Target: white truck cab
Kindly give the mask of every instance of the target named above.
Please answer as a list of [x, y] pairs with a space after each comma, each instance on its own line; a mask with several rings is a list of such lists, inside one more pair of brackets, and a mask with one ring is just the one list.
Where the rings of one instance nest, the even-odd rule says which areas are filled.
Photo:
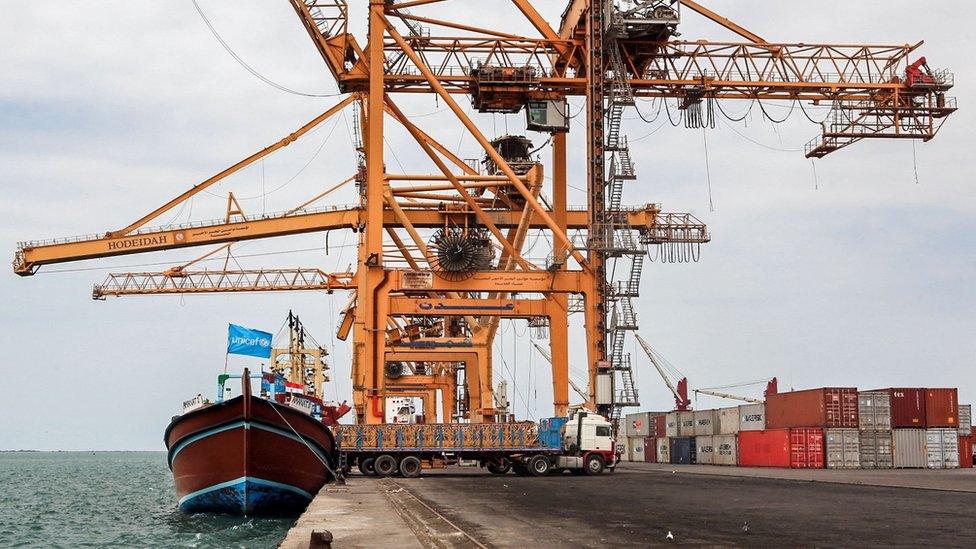
[[579, 410], [574, 413], [564, 427], [562, 433], [562, 448], [564, 455], [559, 457], [558, 466], [570, 469], [581, 469], [590, 474], [599, 474], [605, 468], [613, 468], [616, 464], [616, 460], [611, 423], [603, 416], [595, 413]]

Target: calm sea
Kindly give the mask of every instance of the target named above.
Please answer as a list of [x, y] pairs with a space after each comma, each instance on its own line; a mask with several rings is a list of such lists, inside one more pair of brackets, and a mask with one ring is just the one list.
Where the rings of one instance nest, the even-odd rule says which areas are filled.
[[293, 520], [247, 518], [205, 514], [188, 516], [178, 511], [170, 472], [163, 452], [27, 452], [21, 453], [0, 453], [0, 547], [245, 547], [249, 548], [274, 547], [283, 539]]

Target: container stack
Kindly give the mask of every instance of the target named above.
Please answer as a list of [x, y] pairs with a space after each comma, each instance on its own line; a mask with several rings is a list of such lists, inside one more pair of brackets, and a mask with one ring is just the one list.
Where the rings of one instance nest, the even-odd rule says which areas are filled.
[[884, 391], [863, 391], [858, 393], [859, 420], [860, 466], [866, 469], [889, 469], [893, 468], [891, 399], [889, 393]]
[[960, 423], [957, 390], [953, 388], [890, 388], [878, 390], [890, 396], [893, 464], [894, 468], [924, 468], [937, 469], [958, 468], [960, 463], [959, 438]]
[[766, 402], [766, 427], [772, 430], [787, 429], [790, 442], [790, 468], [860, 468], [858, 396], [857, 388], [820, 388], [769, 395]]
[[960, 405], [958, 417], [959, 419], [959, 440], [960, 468], [973, 468], [974, 462], [973, 442], [972, 433], [972, 405]]

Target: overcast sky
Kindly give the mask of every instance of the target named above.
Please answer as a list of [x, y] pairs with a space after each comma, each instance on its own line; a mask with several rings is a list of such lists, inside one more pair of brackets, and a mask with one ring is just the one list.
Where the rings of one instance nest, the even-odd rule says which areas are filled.
[[[779, 376], [782, 389], [827, 386], [959, 386], [961, 402], [976, 401], [976, 290], [976, 192], [973, 188], [973, 24], [976, 12], [971, 2], [833, 1], [816, 3], [717, 0], [706, 4], [771, 41], [902, 44], [923, 40], [930, 65], [953, 70], [961, 109], [930, 144], [901, 141], [863, 142], [811, 164], [799, 150], [820, 130], [796, 110], [789, 122], [773, 126], [755, 109], [745, 123], [722, 122], [707, 133], [708, 165], [701, 131], [641, 122], [631, 111], [625, 125], [640, 178], [624, 194], [627, 203], [660, 202], [666, 211], [690, 211], [709, 224], [713, 237], [696, 264], [647, 266], [638, 307], [642, 334], [699, 388]], [[0, 182], [0, 241], [11, 258], [18, 241], [119, 229], [199, 181], [291, 132], [337, 100], [282, 93], [248, 73], [217, 42], [188, 0], [157, 2], [98, 0], [77, 4], [7, 3], [0, 24]], [[162, 431], [187, 397], [211, 392], [222, 363], [228, 321], [276, 332], [290, 308], [302, 316], [315, 338], [333, 350], [334, 376], [329, 396], [349, 399], [349, 349], [332, 335], [346, 296], [314, 293], [90, 299], [91, 286], [110, 272], [161, 270], [204, 253], [196, 249], [46, 267], [34, 278], [0, 275], [4, 394], [0, 402], [0, 449], [162, 449]], [[156, 225], [221, 217], [227, 190], [233, 190], [249, 213], [285, 210], [353, 173], [349, 114], [327, 122], [312, 134], [152, 223]], [[266, 77], [295, 90], [315, 94], [335, 93], [336, 87], [287, 1], [235, 3], [199, 0], [217, 29], [240, 57]], [[551, 388], [546, 364], [530, 347], [529, 335], [522, 324], [502, 327], [495, 378], [515, 378], [514, 408], [521, 418], [551, 415]], [[242, 244], [236, 251], [243, 266], [310, 266], [343, 270], [355, 260], [354, 235], [331, 234], [328, 257], [321, 234]], [[398, 99], [416, 121], [466, 158], [478, 157], [478, 148], [432, 96]], [[642, 409], [666, 409], [673, 403], [650, 364], [635, 355]], [[402, 131], [390, 130], [387, 163], [407, 171], [430, 170]], [[478, 24], [529, 33], [508, 2], [479, 2]], [[585, 204], [582, 124], [571, 137], [571, 203]], [[728, 34], [686, 12], [682, 39], [732, 39]], [[488, 136], [522, 131], [523, 117], [478, 117]], [[565, 2], [542, 1], [539, 8], [555, 26]], [[363, 39], [363, 2], [353, 2], [353, 30]], [[786, 116], [789, 106], [770, 104], [770, 115]], [[736, 117], [746, 105], [731, 103], [725, 111]], [[353, 203], [347, 191], [331, 203]], [[258, 362], [231, 358], [234, 368]], [[702, 398], [699, 407], [728, 404]], [[538, 146], [546, 136], [530, 134]]]

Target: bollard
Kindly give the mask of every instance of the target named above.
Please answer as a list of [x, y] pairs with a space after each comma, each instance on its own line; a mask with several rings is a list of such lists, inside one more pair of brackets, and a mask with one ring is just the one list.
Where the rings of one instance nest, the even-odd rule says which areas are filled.
[[332, 549], [333, 536], [331, 532], [327, 530], [313, 530], [310, 536], [309, 549]]

